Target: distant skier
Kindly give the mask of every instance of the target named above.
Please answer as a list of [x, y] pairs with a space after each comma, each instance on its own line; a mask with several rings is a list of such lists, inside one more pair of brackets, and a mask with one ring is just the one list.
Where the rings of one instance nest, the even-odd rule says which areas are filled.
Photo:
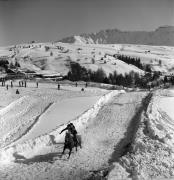
[[85, 87], [87, 88], [88, 85], [86, 81]]
[[38, 89], [38, 82], [36, 82], [36, 86]]
[[6, 85], [6, 89], [8, 90], [8, 85]]
[[77, 87], [78, 86], [77, 81], [75, 85]]
[[58, 84], [58, 90], [60, 90], [60, 84]]
[[11, 81], [11, 89], [13, 86], [13, 81]]
[[17, 88], [16, 93], [17, 94], [19, 94], [19, 90]]

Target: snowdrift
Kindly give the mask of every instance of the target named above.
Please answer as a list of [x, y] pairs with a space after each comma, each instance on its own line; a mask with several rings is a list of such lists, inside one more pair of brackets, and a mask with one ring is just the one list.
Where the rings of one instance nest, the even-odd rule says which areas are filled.
[[[121, 165], [120, 169], [125, 168], [121, 171], [127, 173], [126, 178], [125, 179], [131, 176], [132, 179], [153, 179], [158, 178], [156, 179], [163, 178], [174, 178], [174, 135], [174, 117], [171, 117], [167, 114], [170, 112], [164, 112], [164, 109], [161, 109], [165, 106], [170, 106], [173, 104], [166, 104], [161, 105], [161, 100], [164, 98], [170, 98], [173, 96], [173, 92], [166, 90], [161, 90], [154, 93], [152, 98], [147, 108], [146, 106], [143, 113], [142, 113], [138, 130], [135, 135], [133, 142], [129, 148], [127, 149], [127, 153], [120, 158], [119, 163], [116, 163], [116, 167]], [[173, 103], [174, 106], [174, 100]]]
[[[170, 100], [171, 95], [172, 95], [170, 91], [164, 91], [164, 95], [161, 91], [160, 96], [154, 97], [152, 102], [150, 104], [147, 112], [148, 118], [149, 120], [147, 124], [150, 135], [155, 138], [171, 146], [171, 147], [174, 146], [174, 116], [173, 118], [169, 116], [169, 111], [168, 113], [161, 109], [160, 104], [160, 99], [161, 99], [167, 96]], [[168, 104], [169, 102], [169, 100], [168, 99], [168, 103], [164, 105], [168, 106], [172, 106], [172, 104]], [[174, 98], [174, 93], [173, 96]], [[173, 102], [174, 104], [174, 101]]]
[[[20, 144], [13, 145], [9, 145], [8, 147], [3, 148], [0, 152], [0, 161], [3, 162], [10, 162], [15, 161], [16, 154], [19, 154], [27, 158], [29, 158], [33, 156], [39, 152], [43, 148], [47, 146], [51, 145], [55, 142], [63, 142], [64, 140], [64, 135], [60, 134], [62, 135], [59, 134], [62, 129], [66, 127], [66, 124], [64, 124], [57, 128], [53, 131], [48, 134], [46, 134], [35, 139], [32, 139]], [[116, 91], [111, 91], [110, 93], [106, 94], [99, 99], [94, 106], [85, 112], [80, 116], [70, 122], [73, 122], [76, 127], [78, 132], [81, 132], [86, 126], [89, 121], [96, 116], [100, 108], [106, 103], [113, 97], [121, 93], [125, 93], [124, 92], [123, 90], [118, 91], [114, 90]]]
[[48, 105], [48, 103], [43, 102], [41, 98], [26, 95], [18, 99], [10, 104], [6, 107], [0, 110], [0, 146], [2, 147], [13, 142], [15, 140], [21, 137], [26, 130], [28, 128], [34, 123], [37, 118], [44, 110]]

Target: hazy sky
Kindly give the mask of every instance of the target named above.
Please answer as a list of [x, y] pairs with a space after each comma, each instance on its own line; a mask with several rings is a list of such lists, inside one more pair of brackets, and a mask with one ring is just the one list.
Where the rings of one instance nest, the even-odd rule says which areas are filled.
[[95, 32], [104, 29], [116, 28], [122, 30], [153, 30], [162, 25], [174, 25], [174, 0], [0, 0], [0, 46], [5, 45], [10, 45], [20, 43], [29, 42], [33, 40], [40, 42], [55, 41], [68, 36], [83, 33]]

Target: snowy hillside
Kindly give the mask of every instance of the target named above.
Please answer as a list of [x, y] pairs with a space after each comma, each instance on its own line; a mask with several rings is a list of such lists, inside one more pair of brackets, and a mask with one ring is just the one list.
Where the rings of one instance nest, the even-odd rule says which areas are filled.
[[3, 59], [5, 58], [9, 61], [10, 65], [14, 65], [16, 62], [20, 64], [19, 70], [26, 72], [27, 70], [35, 72], [36, 74], [51, 75], [63, 76], [67, 74], [70, 69], [70, 62], [74, 61], [78, 63], [88, 69], [96, 71], [98, 68], [102, 68], [106, 73], [108, 75], [116, 70], [118, 74], [123, 74], [128, 73], [132, 71], [142, 74], [145, 72], [141, 69], [140, 69], [133, 65], [120, 61], [117, 57], [112, 55], [122, 55], [140, 58], [141, 62], [145, 64], [151, 64], [152, 70], [159, 71], [169, 73], [173, 73], [174, 67], [174, 48], [166, 46], [151, 46], [141, 45], [119, 44], [108, 45], [86, 44], [80, 42], [80, 44], [73, 44], [63, 43], [57, 42], [59, 43], [44, 43], [22, 44], [14, 46], [8, 47], [0, 47], [0, 58]]

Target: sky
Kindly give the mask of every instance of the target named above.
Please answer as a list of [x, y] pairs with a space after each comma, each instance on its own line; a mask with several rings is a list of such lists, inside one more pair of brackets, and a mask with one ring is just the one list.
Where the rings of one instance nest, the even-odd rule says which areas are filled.
[[143, 30], [149, 31], [154, 30], [160, 26], [167, 25], [174, 26], [174, 0], [0, 0], [0, 46], [3, 46], [30, 42], [34, 40], [37, 42], [51, 42], [73, 35], [79, 35], [77, 34], [96, 32], [106, 29], [115, 29], [115, 28], [126, 31]]

